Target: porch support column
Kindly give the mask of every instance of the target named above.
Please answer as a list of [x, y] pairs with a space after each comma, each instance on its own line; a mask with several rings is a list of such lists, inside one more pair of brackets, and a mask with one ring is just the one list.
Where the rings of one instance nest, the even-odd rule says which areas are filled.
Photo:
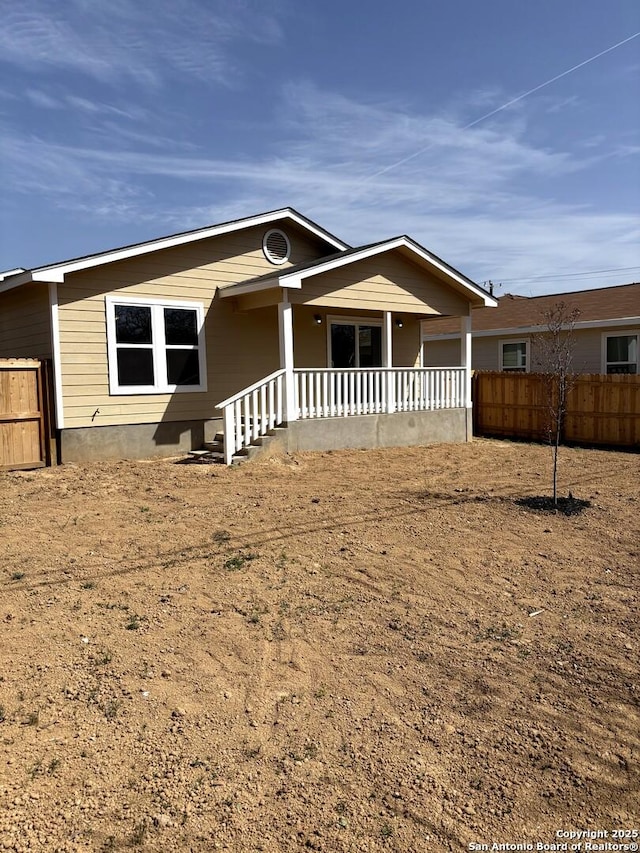
[[461, 317], [461, 364], [464, 368], [463, 395], [463, 406], [469, 410], [472, 406], [471, 392], [472, 362], [472, 344], [471, 321], [471, 307], [469, 304], [468, 314]]
[[284, 287], [282, 300], [278, 305], [279, 342], [280, 360], [280, 367], [284, 368], [285, 390], [285, 418], [287, 422], [296, 421], [298, 417], [295, 396], [293, 329], [292, 307], [288, 299], [288, 290]]
[[393, 367], [392, 326], [392, 316], [391, 312], [385, 311], [383, 314], [382, 337], [382, 354], [383, 366], [390, 369], [386, 372], [387, 394], [387, 403], [386, 410], [389, 414], [395, 412], [395, 387], [394, 376], [391, 368]]

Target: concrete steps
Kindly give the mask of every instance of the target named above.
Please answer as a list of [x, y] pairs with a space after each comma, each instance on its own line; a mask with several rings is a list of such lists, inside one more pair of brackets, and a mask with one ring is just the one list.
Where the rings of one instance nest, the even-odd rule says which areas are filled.
[[[287, 427], [276, 427], [266, 435], [255, 439], [249, 447], [244, 448], [232, 457], [232, 464], [241, 464], [262, 455], [272, 443], [282, 435]], [[223, 432], [217, 432], [212, 441], [204, 442], [202, 448], [190, 451], [188, 455], [192, 461], [199, 461], [214, 464], [224, 464], [224, 436]]]

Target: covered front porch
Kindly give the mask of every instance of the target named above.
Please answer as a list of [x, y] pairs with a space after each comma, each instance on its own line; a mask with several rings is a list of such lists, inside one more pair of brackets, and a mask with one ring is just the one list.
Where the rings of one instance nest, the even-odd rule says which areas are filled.
[[[451, 270], [440, 268], [404, 237], [397, 241], [296, 268], [283, 269], [279, 276], [270, 276], [222, 289], [220, 298], [233, 299], [236, 310], [245, 311], [277, 305], [280, 368], [218, 404], [223, 416], [225, 461], [228, 465], [235, 455], [279, 427], [307, 421], [321, 422], [303, 432], [317, 449], [325, 449], [342, 436], [342, 446], [367, 446], [380, 441], [393, 445], [394, 428], [398, 428], [398, 443], [426, 443], [424, 426], [409, 440], [400, 440], [404, 420], [410, 433], [415, 430], [416, 417], [407, 421], [407, 415], [458, 410], [463, 435], [469, 438], [471, 399], [471, 306], [486, 296], [481, 289], [471, 292], [466, 280], [450, 284]], [[443, 314], [460, 316], [460, 363], [445, 367], [427, 368], [421, 364], [420, 321], [426, 317]], [[335, 425], [336, 419], [349, 419], [349, 427]], [[291, 435], [304, 435], [300, 426]]]

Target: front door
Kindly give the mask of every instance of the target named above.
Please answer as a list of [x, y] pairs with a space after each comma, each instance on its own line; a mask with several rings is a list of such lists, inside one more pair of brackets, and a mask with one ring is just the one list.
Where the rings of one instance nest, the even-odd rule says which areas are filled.
[[382, 325], [364, 322], [340, 321], [331, 323], [330, 334], [330, 361], [331, 367], [340, 369], [382, 367]]

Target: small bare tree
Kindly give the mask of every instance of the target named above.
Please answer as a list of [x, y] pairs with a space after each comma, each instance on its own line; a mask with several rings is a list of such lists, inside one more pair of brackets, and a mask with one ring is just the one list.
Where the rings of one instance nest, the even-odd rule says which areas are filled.
[[532, 358], [535, 368], [546, 375], [546, 393], [548, 409], [548, 434], [553, 456], [553, 506], [557, 508], [558, 504], [557, 484], [559, 447], [561, 442], [569, 392], [575, 384], [574, 374], [572, 369], [575, 346], [574, 328], [580, 313], [579, 309], [572, 308], [563, 301], [559, 301], [543, 314], [545, 330], [534, 337]]

